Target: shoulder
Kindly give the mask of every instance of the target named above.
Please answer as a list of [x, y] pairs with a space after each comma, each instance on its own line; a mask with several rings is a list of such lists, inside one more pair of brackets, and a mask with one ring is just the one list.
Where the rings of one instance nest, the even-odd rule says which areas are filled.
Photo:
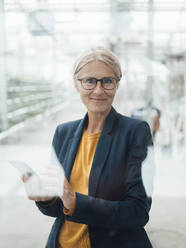
[[117, 113], [117, 117], [119, 126], [121, 126], [123, 128], [125, 127], [126, 129], [134, 131], [139, 128], [139, 129], [143, 128], [147, 129], [145, 128], [149, 129], [149, 126], [147, 122], [143, 120], [137, 119], [123, 115], [119, 113]]
[[56, 154], [59, 154], [60, 147], [63, 145], [67, 145], [70, 139], [73, 137], [75, 129], [76, 129], [78, 125], [81, 120], [77, 120], [75, 121], [65, 122], [61, 124], [59, 124], [56, 128], [53, 138], [52, 144], [56, 152]]
[[142, 140], [147, 140], [148, 145], [149, 144], [152, 144], [152, 137], [150, 127], [148, 123], [146, 121], [137, 119], [130, 117], [125, 116], [119, 113], [117, 115], [117, 126], [120, 135], [122, 138], [124, 133], [129, 140], [129, 143], [132, 143], [137, 141], [138, 139], [141, 143]]
[[58, 133], [59, 134], [63, 132], [73, 132], [73, 130], [75, 130], [79, 124], [81, 120], [80, 118], [79, 120], [71, 121], [62, 123], [58, 125], [56, 129], [57, 129]]
[[54, 134], [54, 138], [52, 139], [56, 140], [61, 138], [62, 137], [63, 137], [63, 141], [70, 139], [73, 135], [75, 131], [81, 120], [76, 120], [74, 121], [65, 122], [61, 124], [60, 124], [57, 126]]

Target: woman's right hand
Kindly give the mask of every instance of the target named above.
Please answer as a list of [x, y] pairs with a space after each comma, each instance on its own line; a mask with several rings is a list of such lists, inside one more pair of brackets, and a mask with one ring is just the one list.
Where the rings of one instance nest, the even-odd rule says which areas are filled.
[[41, 174], [31, 173], [27, 173], [22, 176], [22, 180], [24, 183], [25, 188], [28, 198], [37, 202], [39, 201], [43, 201], [43, 202], [52, 200], [56, 198], [57, 196], [61, 196], [63, 192], [63, 189], [64, 175], [60, 169], [54, 166], [55, 167], [46, 167], [39, 173]]
[[49, 201], [54, 199], [54, 197], [49, 196], [42, 194], [45, 192], [41, 192], [41, 182], [39, 176], [35, 174], [33, 175], [29, 173], [26, 173], [26, 174], [22, 176], [22, 180], [24, 183], [25, 190], [27, 194], [27, 196], [29, 200], [33, 200], [37, 202], [41, 201], [46, 202], [44, 201]]

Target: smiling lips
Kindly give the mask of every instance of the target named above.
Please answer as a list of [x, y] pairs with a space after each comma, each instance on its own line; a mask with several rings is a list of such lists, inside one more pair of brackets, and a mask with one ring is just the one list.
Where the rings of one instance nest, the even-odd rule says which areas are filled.
[[96, 102], [102, 102], [106, 100], [107, 99], [102, 99], [90, 98], [92, 100]]

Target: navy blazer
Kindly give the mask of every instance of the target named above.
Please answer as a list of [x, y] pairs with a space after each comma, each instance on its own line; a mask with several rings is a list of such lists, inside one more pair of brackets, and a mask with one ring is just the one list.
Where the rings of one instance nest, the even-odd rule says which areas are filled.
[[[72, 216], [63, 215], [63, 203], [59, 197], [53, 205], [48, 205], [41, 202], [36, 203], [42, 213], [49, 216], [56, 217], [55, 221], [49, 236], [46, 248], [57, 248], [58, 235], [61, 227], [65, 219], [75, 222], [87, 224], [92, 248], [150, 248], [152, 247], [144, 228], [149, 218], [148, 214], [151, 206], [151, 198], [147, 197], [143, 184], [141, 174], [141, 167], [142, 161], [146, 158], [148, 145], [152, 145], [152, 139], [150, 129], [147, 122], [130, 118], [117, 113], [112, 106], [112, 108], [105, 121], [96, 149], [89, 177], [88, 195], [81, 194], [76, 191], [76, 206]], [[64, 123], [58, 126], [54, 135], [53, 144], [55, 150], [58, 158], [64, 168], [67, 179], [69, 180], [71, 172], [83, 131], [88, 121], [87, 113], [84, 118], [80, 120]]]

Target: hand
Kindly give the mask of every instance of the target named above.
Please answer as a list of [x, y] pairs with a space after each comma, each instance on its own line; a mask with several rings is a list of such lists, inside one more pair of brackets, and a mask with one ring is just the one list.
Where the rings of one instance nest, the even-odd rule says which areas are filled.
[[68, 209], [70, 209], [71, 208], [75, 197], [75, 193], [72, 188], [67, 179], [65, 177], [64, 179], [64, 183], [63, 194], [61, 198], [63, 202], [64, 207]]
[[23, 175], [22, 180], [24, 183], [25, 188], [27, 195], [29, 199], [29, 200], [33, 200], [37, 202], [40, 201], [49, 201], [54, 199], [54, 197], [45, 196], [41, 194], [40, 195], [39, 189], [41, 189], [41, 184], [40, 180], [37, 175], [33, 175], [29, 173], [27, 173]]
[[57, 196], [61, 197], [63, 193], [63, 189], [64, 175], [63, 171], [60, 167], [52, 166], [47, 166], [49, 167], [44, 167], [40, 172], [39, 174], [33, 173], [27, 173], [23, 175], [22, 180], [24, 183], [25, 188], [27, 195], [30, 200], [41, 201], [47, 201], [55, 199]]

